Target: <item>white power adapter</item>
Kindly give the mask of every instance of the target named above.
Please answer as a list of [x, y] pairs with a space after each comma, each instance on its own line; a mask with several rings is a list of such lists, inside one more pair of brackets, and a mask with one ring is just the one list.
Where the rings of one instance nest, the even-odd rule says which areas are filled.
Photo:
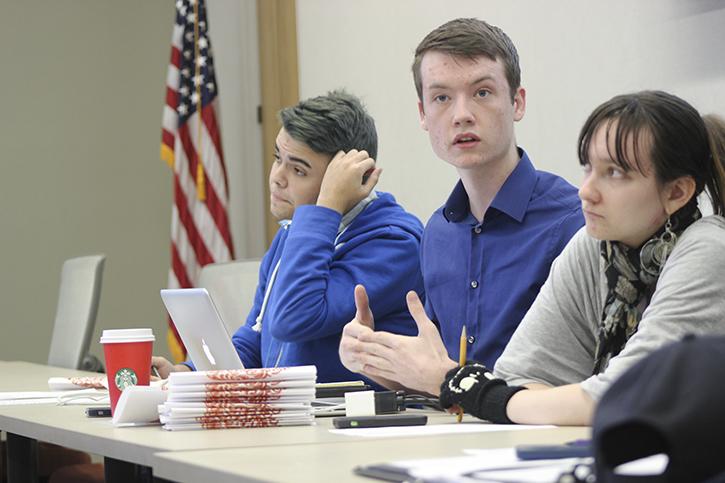
[[349, 392], [345, 393], [345, 411], [347, 417], [372, 416], [376, 415], [375, 392], [373, 391], [357, 391], [355, 392]]

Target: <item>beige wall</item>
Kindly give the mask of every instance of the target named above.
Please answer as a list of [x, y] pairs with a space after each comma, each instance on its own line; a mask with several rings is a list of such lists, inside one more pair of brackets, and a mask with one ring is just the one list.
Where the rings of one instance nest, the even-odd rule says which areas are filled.
[[41, 362], [47, 360], [62, 260], [84, 254], [105, 253], [107, 257], [97, 328], [91, 351], [99, 356], [98, 333], [101, 328], [151, 326], [160, 341], [156, 346], [166, 352], [164, 337], [165, 318], [157, 291], [167, 283], [171, 182], [169, 170], [159, 159], [160, 125], [173, 16], [173, 0], [139, 0], [116, 2], [109, 0], [65, 0], [59, 3], [40, 0], [12, 0], [4, 2], [0, 23], [0, 63], [3, 67], [0, 83], [0, 237], [0, 359], [18, 359]]
[[[0, 118], [0, 271], [0, 330], [0, 359], [46, 361], [58, 291], [61, 264], [66, 258], [93, 253], [107, 254], [100, 307], [90, 352], [103, 356], [98, 340], [102, 328], [151, 326], [157, 338], [154, 352], [167, 356], [165, 312], [157, 291], [166, 286], [170, 248], [171, 172], [159, 159], [161, 119], [174, 13], [174, 0], [65, 0], [59, 3], [40, 0], [9, 0], [0, 17], [0, 63], [3, 67], [0, 95], [3, 114]], [[208, 11], [221, 100], [219, 116], [230, 185], [230, 217], [237, 258], [260, 257], [265, 249], [263, 219], [264, 210], [260, 131], [256, 116], [259, 94], [255, 0], [212, 0]]]

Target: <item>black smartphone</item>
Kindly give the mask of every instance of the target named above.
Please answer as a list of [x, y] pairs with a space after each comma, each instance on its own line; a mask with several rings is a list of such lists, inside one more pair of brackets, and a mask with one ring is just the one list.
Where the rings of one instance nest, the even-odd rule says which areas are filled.
[[84, 410], [87, 417], [99, 418], [104, 417], [111, 417], [112, 415], [110, 407], [88, 407]]
[[339, 429], [352, 428], [366, 428], [392, 426], [406, 426], [425, 425], [427, 422], [427, 416], [414, 414], [401, 414], [399, 415], [381, 415], [371, 416], [349, 417], [338, 417], [333, 419], [333, 423], [334, 427]]

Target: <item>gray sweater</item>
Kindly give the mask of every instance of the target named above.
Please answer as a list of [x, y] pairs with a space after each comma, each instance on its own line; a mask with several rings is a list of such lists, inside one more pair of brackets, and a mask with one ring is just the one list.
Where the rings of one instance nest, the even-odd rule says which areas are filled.
[[496, 364], [494, 373], [511, 384], [543, 383], [551, 387], [580, 382], [584, 391], [597, 402], [611, 383], [630, 367], [651, 352], [688, 334], [725, 334], [725, 219], [719, 216], [708, 216], [697, 221], [685, 230], [663, 269], [649, 303], [644, 311], [637, 331], [618, 355], [612, 358], [604, 372], [592, 377], [597, 331], [607, 290], [600, 268], [599, 242], [588, 235], [584, 227], [575, 235], [552, 265], [549, 277]]

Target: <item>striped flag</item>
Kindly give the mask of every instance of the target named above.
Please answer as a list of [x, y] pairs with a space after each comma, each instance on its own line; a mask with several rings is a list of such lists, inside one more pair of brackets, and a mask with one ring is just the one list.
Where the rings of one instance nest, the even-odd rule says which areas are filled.
[[[172, 37], [171, 56], [166, 85], [166, 103], [163, 115], [161, 158], [169, 164], [174, 174], [173, 188], [174, 196], [171, 225], [171, 264], [168, 288], [187, 288], [195, 285], [201, 267], [209, 263], [230, 261], [234, 256], [228, 217], [228, 183], [216, 114], [217, 90], [204, 0], [176, 0], [176, 19]], [[185, 359], [186, 350], [170, 318], [167, 339], [175, 363]]]

